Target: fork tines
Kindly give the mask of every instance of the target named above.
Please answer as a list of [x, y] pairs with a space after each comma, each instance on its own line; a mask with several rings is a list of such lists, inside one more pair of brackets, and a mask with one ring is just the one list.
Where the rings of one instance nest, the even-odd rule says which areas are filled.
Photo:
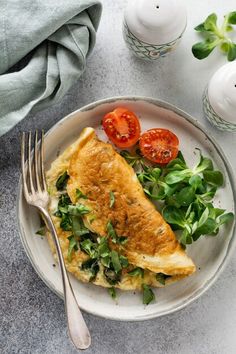
[[[39, 134], [36, 130], [35, 132], [33, 145], [32, 142], [32, 132], [27, 133], [23, 132], [22, 134], [21, 147], [21, 164], [22, 172], [23, 188], [26, 199], [30, 195], [40, 192], [46, 191], [46, 184], [44, 168], [44, 153], [43, 149], [44, 137], [44, 133], [42, 130]], [[40, 134], [40, 140], [38, 139]]]

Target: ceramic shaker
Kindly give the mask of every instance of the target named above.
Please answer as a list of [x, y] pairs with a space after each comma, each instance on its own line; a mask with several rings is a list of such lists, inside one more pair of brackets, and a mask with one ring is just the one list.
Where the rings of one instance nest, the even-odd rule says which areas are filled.
[[181, 0], [128, 0], [128, 4], [124, 14], [123, 35], [128, 48], [138, 57], [142, 59], [155, 60], [164, 56], [175, 48], [179, 42], [185, 30], [187, 22], [187, 16], [185, 7]]
[[236, 131], [236, 61], [227, 64], [222, 67], [214, 74], [209, 83], [207, 88], [204, 93], [203, 98], [203, 107], [206, 118], [215, 126], [220, 130], [231, 131]]

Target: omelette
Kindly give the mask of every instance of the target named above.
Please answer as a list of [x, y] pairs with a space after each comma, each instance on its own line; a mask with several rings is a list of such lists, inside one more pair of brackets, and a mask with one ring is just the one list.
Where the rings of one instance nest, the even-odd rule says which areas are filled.
[[[46, 176], [50, 198], [49, 212], [56, 228], [67, 270], [80, 280], [84, 282], [90, 282], [105, 287], [113, 286], [125, 290], [142, 289], [143, 284], [155, 287], [162, 287], [192, 274], [195, 270], [195, 266], [180, 244], [171, 228], [164, 220], [153, 204], [146, 196], [134, 170], [119, 153], [115, 150], [111, 144], [99, 140], [93, 128], [85, 128], [77, 140], [62, 153], [52, 164]], [[56, 250], [51, 235], [47, 232], [47, 236], [52, 252], [56, 258]]]

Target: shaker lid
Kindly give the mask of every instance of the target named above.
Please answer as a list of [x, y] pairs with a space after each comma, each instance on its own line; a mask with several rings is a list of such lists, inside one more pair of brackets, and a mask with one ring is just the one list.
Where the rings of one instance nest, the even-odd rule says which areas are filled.
[[187, 20], [186, 9], [181, 0], [129, 0], [125, 13], [125, 20], [132, 34], [142, 41], [146, 42], [146, 43], [158, 45], [165, 44], [177, 39], [185, 29]]
[[223, 119], [227, 121], [232, 123], [236, 123], [236, 61], [225, 64], [219, 69], [213, 76], [209, 83], [208, 88], [208, 95], [210, 103], [214, 111]]

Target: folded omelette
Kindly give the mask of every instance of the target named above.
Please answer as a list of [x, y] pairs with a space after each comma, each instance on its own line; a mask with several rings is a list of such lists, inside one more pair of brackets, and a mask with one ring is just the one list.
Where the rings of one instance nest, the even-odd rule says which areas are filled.
[[[113, 146], [98, 139], [93, 128], [85, 128], [78, 139], [61, 154], [52, 164], [50, 169], [47, 173], [47, 183], [51, 198], [49, 210], [57, 231], [67, 270], [80, 280], [84, 282], [90, 282], [105, 287], [113, 286], [124, 290], [141, 289], [144, 283], [150, 286], [160, 287], [192, 274], [195, 270], [195, 265], [182, 248], [170, 226], [166, 223], [151, 201], [146, 197], [143, 190], [133, 169], [119, 153], [114, 150]], [[56, 250], [50, 234], [48, 232], [47, 237], [54, 256], [56, 257]]]

